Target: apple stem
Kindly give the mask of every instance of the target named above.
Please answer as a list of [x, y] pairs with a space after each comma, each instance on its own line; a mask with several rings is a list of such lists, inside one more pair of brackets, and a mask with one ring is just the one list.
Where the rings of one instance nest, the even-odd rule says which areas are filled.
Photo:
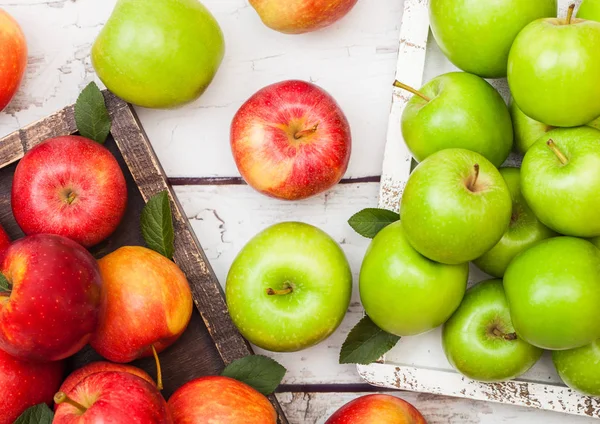
[[571, 24], [572, 19], [575, 7], [575, 5], [574, 3], [570, 5], [567, 12], [566, 23], [567, 25]]
[[73, 191], [69, 191], [67, 197], [66, 201], [69, 205], [73, 203], [77, 196], [76, 195]]
[[392, 84], [396, 87], [403, 89], [410, 92], [415, 95], [416, 95], [420, 97], [426, 101], [429, 102], [431, 99], [419, 91], [397, 80]]
[[294, 139], [298, 140], [304, 137], [312, 134], [316, 132], [318, 128], [319, 124], [319, 122], [312, 127], [304, 130], [299, 131], [294, 134]]
[[88, 408], [87, 408], [78, 402], [69, 397], [66, 393], [62, 392], [59, 392], [55, 394], [54, 399], [54, 403], [59, 404], [66, 403], [76, 408], [82, 412], [82, 414], [86, 412]]
[[511, 333], [505, 333], [498, 329], [499, 328], [495, 328], [491, 331], [495, 336], [503, 338], [505, 340], [510, 341], [517, 340], [517, 335], [515, 332]]
[[563, 154], [555, 143], [552, 139], [549, 139], [546, 144], [558, 158], [562, 165], [564, 165], [568, 163], [568, 158]]
[[475, 163], [473, 167], [474, 171], [474, 173], [470, 178], [467, 187], [470, 191], [475, 191], [475, 187], [478, 180], [480, 168], [479, 164]]
[[286, 283], [283, 285], [283, 289], [279, 290], [271, 288], [267, 288], [266, 291], [267, 295], [271, 296], [276, 295], [285, 295], [289, 294], [293, 292], [293, 288], [290, 283]]
[[151, 346], [151, 347], [153, 355], [155, 360], [157, 373], [157, 386], [158, 390], [163, 390], [162, 372], [159, 357], [156, 349], [154, 345]]

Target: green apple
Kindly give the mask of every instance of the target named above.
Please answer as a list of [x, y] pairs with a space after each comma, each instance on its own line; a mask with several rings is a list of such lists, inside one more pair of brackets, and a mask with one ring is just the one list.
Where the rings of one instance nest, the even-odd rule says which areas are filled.
[[195, 100], [202, 94], [211, 82], [219, 67], [224, 55], [224, 38], [218, 23], [206, 8], [196, 0], [118, 0], [115, 9], [92, 47], [92, 63], [99, 77], [109, 90], [128, 102], [141, 106], [153, 108], [171, 108]]
[[432, 32], [440, 48], [453, 64], [465, 71], [489, 78], [497, 78], [507, 76], [507, 61], [510, 48], [517, 34], [528, 24], [537, 19], [556, 15], [557, 0], [496, 0], [492, 1], [470, 0], [430, 0], [429, 12]]
[[600, 340], [596, 340], [590, 344], [579, 348], [553, 352], [552, 357], [555, 367], [559, 375], [565, 384], [571, 388], [590, 396], [600, 396]]
[[556, 350], [572, 349], [586, 345], [600, 338], [600, 321], [597, 316], [600, 309], [600, 251], [589, 241], [572, 237], [556, 237], [544, 240], [518, 255], [510, 264], [504, 276], [504, 285], [514, 327], [519, 337], [530, 343], [543, 349]]
[[600, 21], [600, 1], [596, 0], [583, 0], [577, 12], [577, 18], [584, 19], [596, 21]]
[[512, 210], [512, 200], [507, 186], [498, 170], [480, 154], [464, 149], [445, 149], [431, 155], [417, 166], [409, 178], [402, 196], [400, 208], [400, 215], [407, 238], [414, 249], [431, 260], [447, 264], [458, 264], [470, 261], [479, 257], [498, 243], [507, 229], [510, 222]]
[[572, 7], [567, 18], [554, 18], [542, 19], [532, 22], [519, 33], [510, 51], [508, 63], [508, 83], [515, 102], [526, 115], [540, 122], [557, 127], [570, 127], [584, 125], [600, 116], [600, 55], [597, 50], [600, 43], [600, 23], [571, 17]]
[[479, 283], [468, 290], [461, 305], [443, 327], [442, 342], [444, 351], [449, 362], [457, 371], [471, 379], [487, 382], [496, 382], [515, 378], [530, 369], [540, 358], [542, 350], [520, 339], [514, 331], [505, 294], [501, 280], [487, 280]]
[[533, 211], [542, 223], [560, 234], [582, 237], [592, 237], [600, 235], [600, 152], [600, 131], [589, 127], [565, 128], [550, 131], [530, 148], [523, 159], [521, 171], [522, 181], [522, 193]]
[[551, 130], [555, 128], [535, 120], [526, 115], [521, 111], [516, 103], [512, 100], [509, 105], [509, 109], [511, 115], [514, 133], [514, 141], [517, 151], [524, 154], [534, 142]]
[[269, 227], [251, 239], [234, 260], [227, 277], [226, 286], [226, 298], [229, 312], [234, 323], [245, 338], [263, 349], [282, 352], [297, 351], [316, 344], [331, 335], [342, 321], [349, 305], [352, 289], [352, 276], [347, 259], [338, 244], [329, 236], [319, 229], [308, 224], [296, 222], [284, 222]]
[[475, 75], [462, 72], [451, 72], [432, 79], [417, 92], [399, 82], [394, 83], [398, 87], [407, 89], [417, 94], [409, 101], [402, 114], [401, 126], [404, 139], [416, 160], [420, 162], [433, 153], [448, 148], [464, 148], [481, 154], [496, 166], [500, 166], [507, 158], [512, 148], [513, 134], [510, 115], [504, 101], [498, 92], [486, 81]]
[[503, 276], [509, 264], [516, 255], [530, 247], [539, 241], [557, 235], [540, 222], [534, 214], [521, 194], [520, 172], [519, 168], [500, 168], [500, 173], [504, 179], [510, 192], [512, 200], [512, 213], [509, 226], [502, 238], [493, 248], [474, 261], [475, 265], [488, 274], [497, 277]]
[[468, 264], [448, 265], [437, 263], [426, 258], [413, 249], [407, 240], [401, 222], [397, 221], [381, 230], [372, 241], [365, 256], [361, 267], [359, 285], [361, 300], [366, 312], [375, 324], [387, 332], [400, 336], [406, 336], [418, 334], [428, 331], [444, 323], [458, 307], [465, 293], [468, 276]]

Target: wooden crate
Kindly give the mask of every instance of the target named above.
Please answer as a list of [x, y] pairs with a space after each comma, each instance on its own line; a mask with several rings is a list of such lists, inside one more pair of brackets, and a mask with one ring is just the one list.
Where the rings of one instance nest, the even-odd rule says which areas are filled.
[[[110, 238], [90, 250], [97, 259], [125, 245], [145, 245], [140, 230], [140, 214], [147, 200], [161, 191], [168, 190], [172, 205], [175, 234], [175, 247], [174, 260], [187, 276], [196, 307], [189, 326], [181, 338], [171, 347], [160, 354], [162, 366], [164, 387], [163, 394], [167, 398], [184, 383], [200, 376], [217, 374], [230, 362], [253, 353], [250, 346], [236, 329], [229, 317], [222, 289], [175, 195], [144, 131], [132, 107], [109, 92], [104, 92], [106, 104], [112, 119], [111, 135], [105, 145], [116, 157], [125, 175], [129, 195], [126, 214], [118, 228]], [[17, 163], [29, 149], [49, 138], [77, 133], [72, 105], [54, 114], [0, 139], [0, 222], [13, 239], [24, 236], [12, 215], [10, 201], [13, 174]], [[69, 369], [80, 367], [90, 362], [103, 359], [88, 346], [69, 360]], [[147, 358], [133, 362], [154, 377], [156, 373], [153, 358]], [[283, 424], [287, 421], [274, 395], [269, 397], [279, 415], [279, 422]]]
[[[459, 374], [451, 367], [442, 351], [440, 329], [419, 336], [403, 338], [396, 347], [378, 362], [367, 366], [359, 365], [358, 372], [367, 382], [376, 386], [488, 401], [549, 410], [590, 417], [600, 418], [600, 398], [584, 396], [566, 387], [555, 372], [551, 359], [547, 353], [528, 373], [513, 381], [489, 384], [473, 381]], [[437, 73], [456, 70], [441, 54], [429, 32], [428, 0], [405, 0], [405, 7], [400, 34], [400, 43], [396, 79], [417, 88], [422, 85], [430, 54], [434, 56]], [[379, 202], [379, 207], [397, 211], [404, 188], [410, 174], [413, 159], [402, 137], [400, 124], [402, 112], [412, 95], [402, 90], [394, 88], [383, 166]], [[507, 101], [509, 96], [506, 79], [490, 80]], [[471, 266], [469, 280], [471, 284], [491, 277]], [[563, 17], [569, 4], [582, 1], [559, 0], [559, 12]], [[512, 153], [506, 165], [518, 166], [522, 158]]]

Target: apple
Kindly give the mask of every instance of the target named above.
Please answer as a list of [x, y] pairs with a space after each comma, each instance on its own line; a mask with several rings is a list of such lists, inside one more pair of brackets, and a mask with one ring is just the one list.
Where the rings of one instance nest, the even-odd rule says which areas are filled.
[[496, 0], [492, 2], [477, 0], [430, 0], [429, 12], [432, 32], [440, 48], [452, 63], [463, 70], [488, 78], [497, 78], [506, 76], [509, 51], [517, 35], [529, 23], [537, 19], [556, 15], [557, 0]]
[[421, 424], [426, 424], [426, 420], [414, 406], [407, 402], [397, 397], [383, 394], [373, 394], [360, 397], [346, 404], [336, 411], [324, 424], [372, 424], [376, 423]]
[[330, 336], [340, 324], [349, 306], [352, 289], [352, 275], [347, 259], [338, 244], [328, 235], [314, 226], [298, 222], [283, 222], [265, 229], [249, 241], [235, 259], [229, 271], [226, 282], [226, 300], [231, 318], [243, 336], [252, 343], [266, 350], [282, 352], [297, 351], [316, 344]]
[[539, 241], [556, 235], [553, 231], [542, 224], [537, 218], [521, 194], [521, 183], [520, 170], [516, 168], [500, 168], [500, 173], [504, 179], [510, 192], [513, 204], [510, 223], [506, 232], [498, 243], [490, 250], [474, 261], [475, 265], [488, 274], [497, 277], [502, 277], [508, 265], [517, 254], [527, 249]]
[[255, 93], [237, 112], [231, 125], [231, 147], [235, 162], [242, 176], [250, 186], [266, 195], [287, 200], [299, 200], [321, 193], [338, 183], [347, 169], [351, 151], [351, 135], [348, 121], [339, 106], [329, 94], [315, 85], [304, 81], [290, 80], [268, 86]]
[[501, 280], [487, 280], [479, 283], [468, 290], [461, 305], [443, 327], [442, 340], [444, 351], [449, 362], [457, 371], [471, 379], [487, 382], [498, 382], [515, 378], [526, 372], [539, 360], [543, 351], [519, 338], [514, 331], [505, 294]]
[[600, 396], [600, 340], [596, 340], [590, 344], [579, 348], [552, 352], [552, 358], [557, 371], [564, 383], [571, 388], [589, 396]]
[[459, 264], [476, 259], [489, 250], [498, 243], [509, 226], [512, 210], [512, 202], [510, 193], [500, 173], [489, 161], [479, 154], [468, 150], [455, 148], [442, 150], [428, 157], [416, 167], [409, 178], [403, 193], [400, 206], [400, 216], [406, 237], [414, 249], [431, 260], [447, 264]]
[[51, 233], [67, 237], [87, 247], [94, 245], [107, 238], [116, 228], [124, 215], [127, 199], [127, 189], [124, 176], [114, 156], [101, 144], [79, 136], [62, 136], [45, 141], [27, 152], [18, 164], [14, 174], [12, 189], [12, 211], [17, 222], [25, 234]]
[[0, 271], [9, 282], [12, 290], [8, 293], [0, 293], [0, 348], [10, 354], [22, 359], [41, 361], [55, 361], [71, 356], [80, 350], [89, 340], [98, 323], [100, 307], [100, 293], [102, 281], [96, 261], [84, 248], [71, 240], [57, 235], [39, 234], [17, 240], [5, 251], [0, 262]]
[[250, 5], [256, 10], [264, 24], [270, 28], [277, 31], [288, 34], [299, 34], [314, 31], [329, 26], [341, 19], [354, 7], [358, 0], [249, 0]]
[[580, 347], [590, 343], [600, 338], [600, 321], [596, 318], [600, 307], [600, 252], [593, 244], [585, 240], [572, 237], [556, 237], [544, 240], [518, 255], [510, 264], [504, 276], [504, 286], [509, 305], [512, 322], [519, 337], [533, 345], [547, 350], [562, 350]]
[[140, 106], [152, 108], [171, 108], [193, 101], [203, 93], [212, 81], [224, 57], [225, 44], [223, 34], [218, 23], [208, 10], [198, 0], [144, 0], [119, 0], [113, 12], [92, 47], [91, 58], [94, 69], [108, 89], [128, 102]]
[[516, 149], [521, 153], [526, 153], [527, 151], [537, 140], [555, 127], [537, 121], [524, 114], [513, 100], [510, 102], [509, 106], [514, 132], [514, 140]]
[[552, 126], [569, 127], [584, 125], [600, 116], [600, 87], [597, 83], [600, 73], [600, 58], [596, 46], [600, 44], [600, 23], [571, 17], [574, 5], [572, 5], [566, 18], [554, 18], [542, 19], [532, 22], [520, 32], [511, 48], [508, 61], [508, 83], [515, 102], [526, 115], [538, 121]]
[[62, 361], [43, 363], [24, 361], [16, 358], [0, 350], [0, 393], [0, 424], [11, 424], [29, 407], [42, 403], [51, 403], [54, 395], [62, 380], [65, 365]]
[[17, 91], [23, 78], [27, 63], [27, 46], [25, 37], [19, 25], [7, 12], [0, 8], [0, 110], [1, 111], [7, 106]]
[[550, 228], [561, 234], [582, 237], [592, 237], [600, 235], [600, 198], [597, 193], [600, 189], [600, 131], [589, 127], [566, 129], [555, 129], [548, 133], [530, 148], [523, 159], [521, 171], [522, 180], [521, 187], [524, 198], [540, 221]]
[[127, 372], [106, 371], [92, 374], [83, 379], [69, 392], [59, 392], [55, 395], [54, 399], [57, 404], [53, 424], [122, 423], [167, 424], [173, 423], [167, 404], [156, 387], [143, 379]]
[[376, 325], [387, 332], [400, 336], [414, 335], [428, 331], [444, 323], [452, 314], [460, 304], [466, 289], [469, 271], [467, 263], [456, 265], [447, 265], [434, 262], [426, 258], [412, 248], [407, 239], [400, 220], [381, 230], [372, 241], [365, 255], [360, 272], [359, 287], [361, 300], [367, 314]]
[[172, 415], [174, 424], [199, 424], [203, 423], [222, 424], [242, 423], [247, 424], [277, 424], [277, 413], [267, 398], [251, 387], [239, 381], [224, 376], [207, 376], [190, 381], [176, 391], [169, 399], [168, 405]]
[[475, 75], [462, 72], [452, 72], [435, 77], [417, 92], [399, 82], [394, 83], [397, 87], [404, 88], [415, 93], [403, 111], [401, 123], [403, 137], [415, 159], [420, 162], [435, 152], [448, 148], [462, 148], [479, 153], [498, 167], [506, 160], [512, 148], [513, 140], [513, 133], [510, 114], [504, 101], [500, 95], [488, 82]]
[[600, 21], [600, 3], [596, 0], [583, 0], [577, 12], [577, 18], [591, 20], [596, 21]]
[[193, 303], [190, 288], [186, 277], [176, 264], [153, 250], [138, 246], [124, 246], [100, 259], [98, 263], [104, 283], [102, 287], [102, 304], [99, 325], [90, 342], [91, 346], [103, 357], [113, 362], [126, 363], [142, 357], [156, 355], [174, 343], [185, 330], [191, 318]]

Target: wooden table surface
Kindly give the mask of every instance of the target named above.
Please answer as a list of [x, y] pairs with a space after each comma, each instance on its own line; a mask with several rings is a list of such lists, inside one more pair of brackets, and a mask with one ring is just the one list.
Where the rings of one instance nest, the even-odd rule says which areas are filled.
[[[246, 0], [203, 0], [224, 29], [227, 46], [226, 58], [214, 82], [200, 100], [177, 110], [153, 110], [138, 108], [138, 113], [151, 141], [221, 282], [236, 254], [256, 232], [274, 223], [286, 220], [300, 220], [316, 225], [326, 231], [341, 244], [351, 263], [356, 283], [359, 267], [368, 242], [353, 232], [346, 222], [355, 211], [376, 205], [391, 95], [391, 86], [396, 64], [399, 29], [403, 8], [403, 0], [360, 0], [349, 16], [329, 29], [301, 36], [282, 35], [265, 28]], [[353, 154], [345, 180], [330, 192], [302, 202], [289, 203], [266, 198], [243, 184], [233, 162], [229, 147], [229, 123], [240, 105], [253, 93], [267, 84], [294, 78], [309, 80], [328, 90], [338, 101], [349, 118], [353, 135]], [[29, 63], [24, 84], [13, 102], [0, 116], [0, 137], [74, 102], [82, 88], [96, 78], [89, 56], [91, 46], [117, 0], [0, 0], [0, 5], [19, 21], [28, 39]], [[269, 354], [288, 368], [279, 398], [292, 423], [321, 423], [340, 406], [365, 391], [375, 390], [362, 382], [353, 366], [337, 365], [340, 344], [363, 313], [356, 289], [345, 321], [335, 334], [316, 347], [294, 354]], [[422, 410], [429, 423], [590, 423], [594, 420], [501, 405], [420, 394], [395, 392]], [[434, 62], [427, 67], [436, 71]]]

